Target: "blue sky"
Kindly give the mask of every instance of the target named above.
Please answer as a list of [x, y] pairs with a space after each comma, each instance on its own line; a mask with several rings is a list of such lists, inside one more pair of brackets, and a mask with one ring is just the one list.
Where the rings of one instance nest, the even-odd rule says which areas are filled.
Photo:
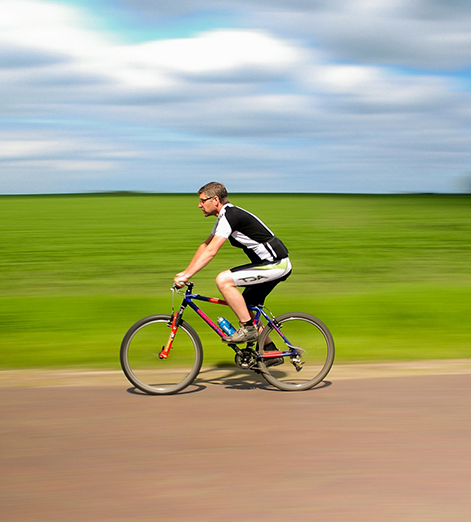
[[471, 3], [466, 0], [229, 0], [112, 0], [76, 1], [0, 0], [0, 194], [111, 191], [193, 192], [209, 180], [221, 180], [233, 192], [354, 192], [377, 193], [426, 192], [460, 192], [471, 177]]

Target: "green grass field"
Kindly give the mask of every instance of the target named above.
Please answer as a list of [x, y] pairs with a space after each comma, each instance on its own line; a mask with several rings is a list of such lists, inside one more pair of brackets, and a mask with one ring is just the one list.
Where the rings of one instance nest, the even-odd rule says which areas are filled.
[[[321, 318], [331, 329], [337, 346], [337, 362], [471, 357], [471, 195], [233, 195], [230, 201], [255, 213], [288, 245], [294, 268], [292, 277], [276, 289], [266, 303], [275, 315], [288, 311], [306, 311]], [[197, 195], [107, 195], [27, 196], [0, 196], [0, 364], [2, 368], [41, 367], [73, 367], [118, 368], [119, 344], [128, 327], [140, 317], [154, 313], [170, 313], [172, 304], [170, 288], [174, 274], [185, 267], [198, 244], [209, 235], [215, 218], [204, 218], [197, 206]], [[214, 278], [219, 271], [246, 262], [243, 253], [227, 244], [209, 266], [194, 278], [197, 292], [217, 296]], [[203, 338], [206, 364], [223, 364], [233, 361], [231, 352], [190, 309], [185, 316]], [[209, 304], [202, 307], [213, 318], [228, 309]]]

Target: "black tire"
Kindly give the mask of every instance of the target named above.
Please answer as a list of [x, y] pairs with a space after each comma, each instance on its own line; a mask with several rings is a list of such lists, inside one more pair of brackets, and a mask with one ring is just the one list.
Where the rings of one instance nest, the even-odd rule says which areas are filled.
[[129, 381], [139, 389], [149, 394], [158, 395], [165, 395], [177, 393], [191, 384], [197, 376], [201, 368], [203, 360], [203, 354], [202, 345], [197, 333], [189, 324], [184, 321], [180, 324], [167, 359], [159, 359], [159, 353], [166, 344], [171, 332], [169, 324], [171, 315], [152, 315], [137, 322], [128, 330], [122, 342], [120, 352], [120, 360], [123, 371]]
[[[300, 371], [297, 371], [295, 361], [288, 356], [283, 357], [283, 364], [270, 366], [267, 367], [263, 360], [259, 360], [259, 369], [265, 380], [282, 391], [299, 391], [311, 389], [322, 381], [328, 374], [333, 364], [335, 352], [334, 343], [331, 333], [322, 321], [309, 314], [295, 312], [281, 315], [275, 318], [275, 322], [282, 333], [293, 346], [297, 347], [300, 358]], [[279, 351], [289, 350], [289, 346], [275, 329], [267, 325], [261, 333], [258, 343], [258, 354], [263, 354], [263, 347], [268, 337], [273, 341]]]

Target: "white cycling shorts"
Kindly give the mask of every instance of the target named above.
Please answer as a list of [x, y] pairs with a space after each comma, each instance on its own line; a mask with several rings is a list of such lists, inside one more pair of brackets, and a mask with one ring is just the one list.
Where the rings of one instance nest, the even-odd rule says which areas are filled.
[[278, 261], [259, 264], [255, 263], [241, 266], [231, 269], [232, 277], [236, 286], [243, 287], [275, 281], [286, 277], [290, 274], [292, 267], [289, 258], [285, 258]]

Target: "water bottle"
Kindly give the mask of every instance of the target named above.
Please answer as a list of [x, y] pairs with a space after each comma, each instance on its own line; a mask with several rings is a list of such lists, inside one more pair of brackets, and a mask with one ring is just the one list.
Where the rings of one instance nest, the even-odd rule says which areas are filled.
[[217, 317], [217, 322], [221, 329], [228, 335], [232, 335], [236, 330], [232, 324], [226, 319], [223, 317]]

